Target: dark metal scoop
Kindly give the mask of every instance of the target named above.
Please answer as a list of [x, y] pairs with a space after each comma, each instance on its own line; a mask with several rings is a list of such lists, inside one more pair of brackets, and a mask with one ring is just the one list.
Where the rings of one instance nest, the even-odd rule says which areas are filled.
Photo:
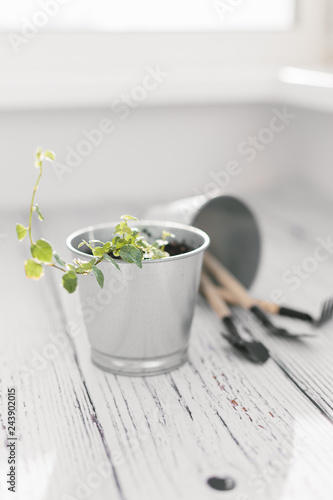
[[230, 316], [222, 319], [224, 324], [228, 330], [229, 334], [222, 334], [229, 342], [229, 343], [240, 351], [250, 360], [257, 363], [263, 363], [267, 361], [270, 357], [269, 352], [265, 346], [260, 342], [253, 340], [244, 340], [241, 336], [236, 327], [231, 317]]
[[309, 333], [294, 333], [287, 330], [283, 328], [278, 327], [274, 325], [264, 311], [257, 306], [252, 306], [249, 310], [260, 322], [269, 332], [277, 336], [292, 338], [308, 337], [313, 335]]

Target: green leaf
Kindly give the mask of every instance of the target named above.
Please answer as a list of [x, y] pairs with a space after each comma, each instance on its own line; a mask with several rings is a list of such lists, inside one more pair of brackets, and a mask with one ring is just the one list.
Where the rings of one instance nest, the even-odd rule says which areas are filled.
[[142, 263], [143, 253], [140, 249], [135, 247], [134, 245], [124, 245], [120, 250], [119, 254], [122, 259], [126, 262], [135, 263], [138, 267], [142, 268]]
[[104, 256], [105, 260], [106, 259], [110, 262], [119, 270], [121, 270], [118, 264], [115, 259], [113, 259], [110, 255], [106, 254]]
[[104, 253], [103, 247], [96, 247], [92, 249], [92, 252], [94, 256], [98, 257], [102, 257]]
[[164, 258], [169, 255], [168, 254], [162, 250], [152, 246], [151, 251], [153, 255], [152, 258], [155, 259], [160, 259]]
[[24, 262], [26, 276], [31, 279], [39, 280], [44, 274], [43, 266], [39, 263], [34, 260], [30, 259], [29, 259]]
[[92, 243], [101, 243], [103, 246], [104, 244], [105, 243], [100, 240], [94, 239], [93, 240], [89, 240], [89, 244], [92, 245]]
[[153, 243], [152, 247], [159, 248], [167, 244], [168, 242], [169, 241], [158, 239]]
[[175, 238], [175, 235], [174, 234], [164, 230], [162, 232], [162, 240], [166, 240], [167, 237]]
[[22, 241], [25, 237], [27, 234], [28, 230], [29, 229], [18, 223], [16, 225], [16, 231], [19, 241]]
[[80, 262], [79, 269], [83, 270], [84, 271], [89, 271], [91, 270], [93, 265], [95, 265], [97, 259], [93, 258], [88, 262]]
[[132, 230], [127, 224], [127, 222], [120, 222], [115, 228], [114, 233], [112, 234], [117, 234], [121, 235], [128, 234], [132, 234]]
[[34, 210], [37, 214], [39, 218], [39, 220], [43, 221], [44, 219], [44, 218], [39, 208], [38, 204], [36, 204], [34, 208]]
[[118, 250], [123, 246], [126, 244], [124, 240], [118, 236], [112, 240], [113, 246], [115, 246], [116, 250]]
[[31, 253], [33, 257], [37, 259], [41, 262], [50, 263], [52, 262], [53, 255], [53, 251], [52, 247], [47, 241], [43, 239], [39, 239], [36, 243], [31, 246]]
[[49, 150], [46, 150], [44, 153], [44, 157], [47, 159], [52, 161], [55, 160], [56, 156], [54, 152]]
[[78, 274], [82, 275], [82, 274], [86, 275], [90, 273], [90, 271], [85, 270], [79, 267], [76, 267], [75, 269], [75, 273]]
[[103, 252], [106, 253], [110, 251], [112, 245], [110, 241], [106, 242], [103, 246]]
[[136, 247], [139, 247], [145, 250], [151, 246], [146, 242], [146, 241], [142, 239], [138, 239], [136, 242]]
[[73, 293], [76, 290], [77, 286], [77, 278], [76, 273], [72, 270], [69, 271], [63, 275], [62, 280], [63, 286], [69, 293]]
[[104, 276], [101, 270], [96, 266], [92, 266], [92, 270], [94, 273], [97, 281], [100, 287], [103, 288], [104, 284]]
[[132, 243], [130, 244], [134, 243], [135, 239], [133, 236], [132, 232], [128, 234], [127, 234], [124, 239], [125, 239], [126, 243]]
[[35, 154], [35, 162], [34, 164], [36, 168], [40, 168], [42, 165], [42, 148], [40, 147], [38, 147]]
[[91, 248], [90, 244], [84, 240], [82, 240], [78, 246], [78, 249], [82, 247], [84, 245], [89, 246], [87, 247]]
[[57, 252], [54, 251], [53, 254], [53, 256], [57, 263], [62, 266], [66, 266], [66, 265], [65, 261], [62, 260], [60, 256], [59, 256]]
[[88, 263], [86, 263], [87, 267], [88, 265], [90, 269], [94, 264], [95, 264], [97, 260], [96, 258], [92, 258]]
[[133, 220], [137, 221], [138, 219], [136, 217], [129, 215], [122, 215], [120, 218], [126, 221], [129, 220]]

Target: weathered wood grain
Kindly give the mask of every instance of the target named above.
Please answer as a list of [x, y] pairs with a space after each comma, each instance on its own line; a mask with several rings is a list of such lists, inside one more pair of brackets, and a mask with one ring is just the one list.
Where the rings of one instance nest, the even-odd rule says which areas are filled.
[[[312, 272], [307, 273], [307, 279], [301, 280], [297, 290], [293, 291], [291, 285], [283, 283], [282, 275], [294, 265], [302, 266], [303, 261], [309, 257], [313, 258], [315, 248], [318, 246], [318, 238], [326, 240], [328, 236], [333, 236], [331, 221], [332, 205], [302, 190], [299, 193], [286, 189], [280, 205], [268, 200], [256, 200], [258, 213], [265, 213], [261, 220], [264, 237], [264, 252], [259, 275], [253, 290], [254, 294], [263, 298], [268, 298], [272, 290], [277, 288], [282, 290], [288, 304], [310, 312], [313, 316], [318, 317], [323, 300], [333, 296], [333, 254], [324, 261], [318, 263], [318, 267]], [[333, 321], [316, 330], [303, 323], [288, 319], [275, 318], [275, 322], [294, 330], [314, 333], [317, 338], [291, 342], [268, 335], [263, 329], [256, 330], [258, 338], [262, 339], [271, 350], [282, 368], [299, 388], [333, 422], [333, 367], [332, 363], [333, 343]], [[242, 312], [243, 318], [254, 327], [258, 323]]]
[[[189, 363], [170, 374], [146, 378], [126, 378], [106, 373], [92, 365], [84, 326], [78, 310], [78, 296], [69, 296], [58, 287], [60, 276], [49, 273], [40, 284], [26, 280], [20, 264], [26, 254], [24, 243], [19, 247], [12, 236], [8, 238], [19, 265], [3, 269], [1, 281], [1, 368], [0, 497], [7, 498], [4, 481], [7, 452], [5, 448], [6, 428], [5, 390], [11, 384], [18, 388], [18, 440], [19, 488], [15, 498], [23, 500], [84, 498], [103, 499], [199, 499], [232, 498], [236, 500], [259, 499], [330, 499], [333, 486], [333, 425], [332, 370], [330, 360], [332, 345], [331, 325], [327, 325], [320, 333], [318, 339], [292, 342], [268, 336], [246, 312], [236, 311], [238, 315], [270, 349], [273, 358], [263, 366], [256, 366], [242, 358], [221, 336], [222, 325], [200, 296], [198, 300], [193, 326]], [[279, 213], [279, 205], [266, 210], [267, 199], [256, 199], [266, 237], [264, 257], [254, 292], [263, 299], [276, 287], [282, 288], [280, 274], [311, 253], [317, 236], [324, 235], [329, 226], [329, 215], [322, 214], [318, 230], [309, 228], [299, 215], [296, 222]], [[315, 312], [321, 298], [330, 293], [333, 269], [330, 258], [294, 293], [284, 287], [286, 298]], [[106, 217], [95, 213], [74, 212], [63, 217], [54, 213], [48, 216], [46, 231], [57, 227], [57, 249], [63, 253], [63, 238], [76, 227], [118, 216], [109, 210]], [[231, 474], [237, 482], [236, 490], [220, 493], [208, 488], [206, 481], [209, 476]]]
[[[75, 359], [75, 352], [70, 346], [68, 340], [65, 346], [58, 347], [51, 334], [60, 333], [60, 338], [67, 340], [47, 279], [37, 284], [26, 280], [21, 265], [3, 269], [1, 284], [7, 288], [11, 283], [10, 293], [2, 293], [1, 356], [1, 382], [2, 394], [1, 419], [3, 426], [1, 430], [1, 498], [7, 498], [5, 480], [8, 466], [6, 462], [7, 451], [5, 447], [7, 417], [5, 392], [8, 386], [14, 385], [17, 391], [18, 413], [18, 490], [14, 498], [31, 499], [46, 498], [59, 499], [62, 493], [73, 493], [73, 486], [79, 469], [83, 478], [93, 470], [95, 463], [107, 460], [107, 450], [101, 438], [99, 429], [94, 419], [94, 409], [88, 395]], [[111, 495], [119, 495], [117, 486], [114, 481], [110, 486]], [[17, 253], [17, 259], [23, 260], [23, 251]], [[13, 493], [7, 492], [9, 498], [13, 497]], [[14, 288], [13, 283], [20, 285]]]

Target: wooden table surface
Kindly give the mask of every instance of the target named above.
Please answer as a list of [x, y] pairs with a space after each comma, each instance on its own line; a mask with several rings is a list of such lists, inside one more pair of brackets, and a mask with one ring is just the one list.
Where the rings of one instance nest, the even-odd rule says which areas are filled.
[[[333, 494], [333, 403], [332, 388], [333, 322], [318, 330], [315, 337], [298, 341], [271, 337], [247, 312], [236, 310], [237, 315], [270, 350], [271, 358], [263, 367], [252, 364], [236, 353], [221, 336], [221, 324], [202, 297], [198, 297], [192, 331], [189, 363], [171, 373], [155, 377], [129, 378], [106, 373], [91, 363], [88, 341], [78, 306], [78, 295], [70, 296], [59, 287], [60, 275], [51, 269], [39, 284], [24, 277], [23, 262], [28, 253], [27, 242], [17, 243], [13, 229], [17, 218], [24, 222], [22, 215], [8, 216], [1, 229], [1, 337], [0, 366], [1, 385], [0, 470], [0, 499], [47, 500], [94, 499], [98, 500], [203, 499], [279, 499], [284, 500], [331, 499]], [[283, 289], [288, 303], [317, 314], [322, 300], [333, 294], [333, 255], [322, 262], [302, 280], [297, 291], [293, 292], [290, 285], [282, 283], [282, 274], [312, 256], [320, 238], [326, 239], [332, 232], [332, 207], [311, 194], [293, 190], [256, 198], [252, 203], [262, 228], [264, 250], [259, 274], [252, 290], [259, 298], [267, 298], [274, 288]], [[117, 218], [124, 207], [111, 210], [49, 211], [43, 224], [44, 236], [57, 243], [58, 251], [64, 253], [64, 238], [73, 230], [88, 224]], [[17, 407], [17, 493], [7, 491], [7, 387], [16, 387]], [[236, 488], [228, 492], [215, 491], [206, 484], [209, 477], [230, 475], [236, 482]], [[300, 325], [288, 320], [288, 327], [300, 329]]]

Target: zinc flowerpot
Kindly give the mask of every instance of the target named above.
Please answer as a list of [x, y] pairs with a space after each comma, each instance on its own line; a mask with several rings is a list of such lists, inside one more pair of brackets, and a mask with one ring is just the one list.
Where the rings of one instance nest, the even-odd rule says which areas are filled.
[[[132, 376], [156, 375], [178, 368], [187, 360], [191, 326], [200, 279], [204, 252], [209, 245], [209, 237], [204, 231], [184, 224], [145, 220], [134, 224], [146, 238], [152, 241], [160, 238], [163, 230], [175, 234], [174, 240], [191, 248], [189, 252], [160, 259], [151, 259], [142, 261], [142, 270], [133, 264], [118, 260], [120, 271], [107, 261], [99, 264], [104, 276], [104, 289], [100, 288], [93, 276], [84, 276], [79, 282], [79, 296], [90, 343], [93, 362], [101, 368], [114, 373]], [[109, 240], [117, 223], [111, 222], [81, 229], [67, 237], [67, 245], [74, 257], [83, 260], [89, 260], [90, 256], [77, 247], [82, 240]]]
[[210, 236], [210, 251], [245, 287], [250, 288], [255, 278], [260, 263], [261, 247], [261, 238], [260, 231], [256, 217], [244, 201], [234, 196], [222, 194], [210, 196], [201, 195], [178, 200], [168, 203], [150, 207], [143, 216], [143, 218], [173, 221], [192, 225], [205, 231]]

